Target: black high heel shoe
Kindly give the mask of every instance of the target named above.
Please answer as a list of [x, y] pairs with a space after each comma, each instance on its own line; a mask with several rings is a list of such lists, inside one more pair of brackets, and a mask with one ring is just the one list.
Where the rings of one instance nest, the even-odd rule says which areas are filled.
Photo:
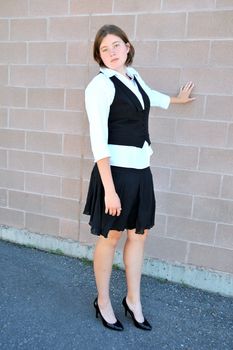
[[144, 321], [141, 323], [136, 320], [134, 314], [132, 310], [131, 311], [126, 301], [126, 297], [125, 297], [122, 302], [123, 307], [124, 305], [125, 311], [125, 316], [127, 316], [127, 313], [128, 311], [133, 320], [135, 327], [145, 330], [151, 331], [152, 327], [148, 321], [144, 318]]
[[96, 317], [97, 319], [99, 314], [100, 315], [102, 320], [103, 325], [107, 328], [118, 331], [123, 331], [124, 328], [120, 321], [119, 322], [118, 318], [116, 322], [112, 324], [113, 323], [108, 323], [103, 317], [101, 313], [98, 305], [97, 298], [96, 298], [94, 302], [94, 306], [96, 310]]

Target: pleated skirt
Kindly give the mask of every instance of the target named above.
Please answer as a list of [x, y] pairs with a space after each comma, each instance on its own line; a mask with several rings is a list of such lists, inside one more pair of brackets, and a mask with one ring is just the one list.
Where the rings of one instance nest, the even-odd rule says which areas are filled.
[[97, 165], [95, 164], [91, 174], [89, 186], [84, 212], [85, 214], [90, 216], [89, 224], [91, 228], [91, 233], [95, 235], [101, 235], [107, 238], [109, 230], [114, 230], [121, 231], [135, 229], [137, 234], [143, 234], [144, 230], [152, 228], [154, 226], [156, 202], [154, 192], [153, 180], [150, 168], [140, 169], [136, 169], [111, 166], [112, 176], [116, 191], [120, 199], [122, 210], [120, 216], [113, 216], [109, 214], [105, 214], [104, 189]]

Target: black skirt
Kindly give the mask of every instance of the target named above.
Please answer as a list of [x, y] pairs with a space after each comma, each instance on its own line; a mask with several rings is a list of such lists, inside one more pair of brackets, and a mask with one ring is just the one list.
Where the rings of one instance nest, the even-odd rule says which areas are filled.
[[144, 169], [136, 169], [111, 166], [112, 175], [116, 191], [120, 199], [122, 210], [120, 216], [113, 216], [109, 214], [105, 214], [104, 189], [98, 169], [96, 163], [91, 173], [91, 177], [86, 202], [83, 214], [90, 215], [89, 225], [91, 226], [91, 233], [95, 235], [102, 235], [107, 238], [109, 230], [113, 230], [122, 231], [126, 229], [136, 229], [136, 234], [143, 234], [145, 229], [149, 229], [154, 226], [155, 212], [155, 200], [152, 175], [149, 167]]

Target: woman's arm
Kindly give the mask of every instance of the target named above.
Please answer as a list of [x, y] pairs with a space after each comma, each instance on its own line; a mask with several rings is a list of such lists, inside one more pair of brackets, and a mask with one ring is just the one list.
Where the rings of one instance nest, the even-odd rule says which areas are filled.
[[192, 101], [196, 99], [195, 98], [191, 98], [190, 95], [195, 85], [191, 82], [189, 82], [183, 86], [181, 88], [178, 95], [174, 97], [170, 97], [169, 95], [159, 92], [150, 88], [144, 81], [136, 70], [132, 68], [130, 68], [132, 76], [133, 75], [135, 75], [138, 80], [140, 84], [147, 94], [150, 100], [151, 106], [155, 107], [159, 107], [165, 109], [167, 109], [171, 103], [182, 104], [184, 104]]
[[114, 97], [115, 91], [108, 79], [102, 74], [95, 77], [85, 90], [85, 102], [88, 118], [89, 120], [91, 144], [93, 153], [100, 175], [104, 187], [105, 195], [105, 213], [111, 215], [115, 216], [115, 215], [119, 216], [121, 212], [121, 205], [120, 200], [116, 192], [112, 176], [109, 160], [110, 153], [108, 146], [108, 117], [111, 103]]
[[171, 97], [170, 103], [183, 104], [190, 102], [194, 100], [195, 100], [195, 98], [191, 98], [190, 95], [192, 91], [193, 87], [194, 89], [194, 84], [192, 82], [188, 82], [187, 84], [181, 87], [179, 94], [175, 97]]
[[116, 216], [114, 215], [119, 216], [121, 213], [121, 203], [119, 198], [116, 192], [113, 180], [110, 166], [109, 161], [109, 157], [101, 159], [97, 161], [97, 164], [98, 168], [104, 188], [105, 194], [105, 213], [111, 215]]

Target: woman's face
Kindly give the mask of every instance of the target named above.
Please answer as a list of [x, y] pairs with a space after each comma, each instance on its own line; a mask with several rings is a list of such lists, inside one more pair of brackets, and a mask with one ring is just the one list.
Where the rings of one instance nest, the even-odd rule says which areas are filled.
[[127, 59], [127, 55], [129, 51], [129, 43], [125, 43], [121, 38], [112, 34], [108, 34], [102, 41], [99, 49], [100, 51], [100, 56], [105, 66], [108, 68], [121, 72], [123, 71], [125, 67], [125, 63]]

